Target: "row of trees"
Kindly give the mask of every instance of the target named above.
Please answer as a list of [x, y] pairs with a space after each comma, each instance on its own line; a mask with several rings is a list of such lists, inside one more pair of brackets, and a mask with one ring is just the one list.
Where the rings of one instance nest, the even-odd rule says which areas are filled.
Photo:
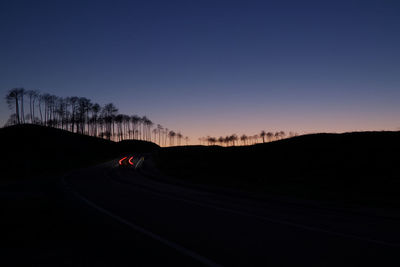
[[[45, 93], [41, 93], [36, 90], [26, 90], [23, 88], [15, 88], [8, 91], [6, 97], [6, 101], [10, 109], [16, 111], [10, 117], [5, 126], [11, 125], [27, 123], [43, 125], [62, 129], [77, 133], [118, 141], [129, 139], [152, 141], [162, 146], [169, 146], [188, 144], [189, 138], [178, 132], [165, 128], [159, 124], [155, 125], [150, 119], [145, 116], [119, 114], [118, 109], [113, 103], [109, 103], [103, 106], [97, 103], [93, 103], [89, 98], [73, 96], [71, 97], [60, 97]], [[24, 110], [29, 108], [29, 113]]]
[[267, 132], [263, 130], [259, 134], [249, 135], [243, 134], [239, 136], [235, 134], [229, 135], [224, 137], [222, 136], [218, 137], [214, 137], [208, 136], [199, 138], [200, 144], [205, 145], [219, 145], [223, 146], [223, 145], [227, 146], [244, 145], [251, 145], [256, 144], [262, 142], [262, 143], [274, 141], [282, 139], [289, 137], [293, 137], [299, 135], [294, 132], [290, 132], [287, 134], [283, 131], [271, 132]]

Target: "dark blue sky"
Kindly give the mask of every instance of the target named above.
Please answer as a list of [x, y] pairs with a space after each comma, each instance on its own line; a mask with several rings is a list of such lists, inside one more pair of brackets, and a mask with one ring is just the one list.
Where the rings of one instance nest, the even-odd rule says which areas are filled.
[[[155, 122], [190, 135], [196, 141], [198, 136], [243, 133], [253, 134], [262, 130], [293, 130], [299, 132], [399, 129], [400, 119], [400, 2], [392, 0], [369, 1], [32, 1], [5, 0], [0, 2], [0, 92], [3, 97], [7, 90], [14, 87], [32, 88], [62, 96], [76, 95], [88, 97], [101, 104], [113, 101], [123, 113], [147, 115]], [[3, 125], [10, 113], [2, 98], [0, 122]]]

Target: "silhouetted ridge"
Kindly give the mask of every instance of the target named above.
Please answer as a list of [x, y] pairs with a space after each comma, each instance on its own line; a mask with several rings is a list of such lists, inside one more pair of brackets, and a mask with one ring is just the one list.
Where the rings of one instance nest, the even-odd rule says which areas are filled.
[[144, 141], [130, 141], [119, 143], [95, 137], [74, 133], [60, 129], [30, 124], [25, 124], [21, 125], [16, 125], [0, 129], [1, 161], [1, 167], [6, 176], [27, 176], [44, 172], [49, 173], [56, 171], [69, 169], [117, 157], [125, 152], [146, 151], [152, 151], [159, 147], [153, 143]]
[[377, 198], [387, 201], [398, 199], [400, 205], [400, 181], [399, 177], [400, 169], [399, 159], [400, 143], [400, 132], [355, 132], [340, 134], [312, 134], [290, 138], [268, 143], [249, 146], [227, 147], [212, 146], [163, 148], [155, 157], [156, 162], [160, 169], [172, 176], [200, 183], [208, 183], [224, 186], [230, 186], [286, 194], [294, 193], [304, 196], [318, 195], [329, 198], [351, 197], [356, 199]]
[[[113, 103], [109, 103], [102, 106], [85, 97], [61, 97], [45, 93], [41, 93], [37, 90], [27, 90], [24, 88], [13, 88], [8, 91], [5, 98], [9, 108], [16, 113], [11, 114], [5, 126], [17, 125], [27, 123], [52, 127], [78, 133], [115, 141], [130, 140], [143, 140], [157, 143], [165, 146], [169, 138], [169, 145], [174, 145], [176, 140], [178, 145], [182, 145], [183, 141], [187, 144], [190, 138], [179, 133], [165, 128], [159, 124], [155, 125], [150, 119], [145, 116], [141, 117], [137, 115], [118, 114], [118, 109]], [[25, 112], [25, 105], [29, 105], [29, 113]]]

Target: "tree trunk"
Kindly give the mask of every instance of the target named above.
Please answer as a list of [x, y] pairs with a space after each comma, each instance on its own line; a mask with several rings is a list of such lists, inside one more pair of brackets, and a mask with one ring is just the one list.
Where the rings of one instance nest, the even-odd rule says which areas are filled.
[[18, 97], [17, 94], [15, 98], [16, 102], [16, 106], [15, 104], [16, 109], [16, 113], [18, 125], [19, 124], [21, 123], [20, 119], [19, 108], [18, 100]]
[[21, 120], [24, 124], [25, 123], [24, 108], [24, 106], [23, 93], [21, 95]]

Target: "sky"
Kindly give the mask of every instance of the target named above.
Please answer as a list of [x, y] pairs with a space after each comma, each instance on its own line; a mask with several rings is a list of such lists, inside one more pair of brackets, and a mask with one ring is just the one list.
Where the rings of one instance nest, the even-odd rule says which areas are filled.
[[400, 2], [395, 0], [357, 1], [233, 1], [189, 1], [81, 1], [34, 1], [2, 0], [0, 6], [0, 125], [4, 124], [11, 113], [4, 99], [8, 89], [22, 87], [60, 96], [83, 96], [103, 105], [110, 102], [114, 103], [121, 113], [145, 115], [155, 123], [189, 136], [192, 143], [197, 143], [200, 136], [223, 136], [234, 133], [256, 134], [262, 130], [271, 131], [281, 130], [301, 133], [376, 130], [400, 130]]

